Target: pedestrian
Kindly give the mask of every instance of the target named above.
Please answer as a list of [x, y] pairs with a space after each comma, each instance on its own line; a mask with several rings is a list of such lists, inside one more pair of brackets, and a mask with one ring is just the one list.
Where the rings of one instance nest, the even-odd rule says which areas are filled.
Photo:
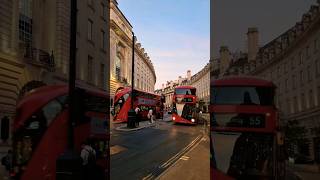
[[136, 120], [135, 123], [136, 121], [136, 126], [139, 126], [139, 122], [141, 118], [140, 114], [140, 110], [141, 111], [139, 107], [137, 106], [135, 109], [136, 116]]
[[12, 150], [8, 150], [7, 154], [1, 159], [1, 162], [4, 167], [5, 165], [6, 170], [9, 172], [12, 168]]
[[81, 153], [80, 155], [82, 159], [82, 163], [84, 176], [84, 179], [92, 179], [92, 178], [94, 175], [96, 164], [96, 152], [92, 147], [90, 142], [88, 141], [90, 140], [86, 140], [84, 143], [83, 141]]
[[150, 123], [153, 123], [153, 112], [152, 108], [150, 108], [148, 114], [148, 118], [150, 119]]
[[138, 119], [139, 118], [140, 112], [140, 108], [138, 106], [135, 108], [135, 112]]

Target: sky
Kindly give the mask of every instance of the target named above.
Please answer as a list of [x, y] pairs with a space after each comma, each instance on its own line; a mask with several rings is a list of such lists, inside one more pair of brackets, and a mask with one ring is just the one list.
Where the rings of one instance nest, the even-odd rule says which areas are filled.
[[246, 35], [248, 27], [258, 27], [259, 32], [260, 44], [262, 46], [274, 39], [295, 25], [295, 23], [301, 20], [303, 14], [307, 12], [312, 4], [316, 4], [316, 0], [213, 0], [213, 21], [212, 32], [213, 44], [212, 42], [213, 50], [213, 57], [219, 57], [219, 48], [223, 45], [227, 45], [231, 51], [239, 50], [240, 51], [246, 50]]
[[192, 75], [199, 71], [209, 62], [210, 52], [210, 0], [118, 0], [118, 4], [119, 8], [129, 21], [138, 40], [150, 57], [155, 68], [157, 78], [156, 82], [155, 89], [161, 88], [161, 84], [165, 83], [169, 80], [176, 80], [179, 76], [186, 77], [187, 70], [191, 70]]

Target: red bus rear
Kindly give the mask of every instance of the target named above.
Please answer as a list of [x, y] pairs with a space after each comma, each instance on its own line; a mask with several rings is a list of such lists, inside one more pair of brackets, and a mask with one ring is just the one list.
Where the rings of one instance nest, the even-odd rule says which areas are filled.
[[[17, 105], [17, 115], [14, 121], [13, 144], [13, 170], [12, 174], [15, 178], [24, 180], [35, 179], [43, 179], [54, 180], [56, 175], [56, 160], [67, 148], [68, 111], [67, 102], [68, 87], [65, 85], [50, 85], [33, 90], [33, 92], [25, 96]], [[109, 131], [107, 106], [109, 97], [107, 93], [102, 91], [94, 91], [82, 88], [76, 88], [76, 94], [78, 117], [75, 122], [74, 133], [74, 145], [76, 152], [80, 153], [81, 149], [81, 145], [84, 141], [89, 140], [93, 142], [97, 155], [97, 164], [101, 169], [105, 178], [107, 178], [109, 173], [108, 169], [109, 153]]]
[[[163, 106], [161, 100], [161, 96], [156, 94], [146, 92], [134, 89], [134, 95], [135, 99], [133, 103], [133, 108], [139, 107], [141, 111], [140, 112], [140, 116], [141, 120], [147, 120], [148, 118], [147, 113], [148, 115], [149, 108], [153, 108], [154, 116], [155, 114], [157, 118], [159, 118], [163, 117]], [[114, 116], [113, 121], [118, 123], [127, 122], [128, 118], [128, 112], [131, 108], [131, 87], [121, 87], [116, 91], [114, 99], [114, 105], [113, 114]]]
[[281, 143], [277, 138], [279, 134], [277, 111], [274, 105], [275, 85], [271, 82], [249, 77], [230, 77], [217, 80], [211, 82], [211, 103], [210, 108], [211, 118], [211, 176], [215, 179], [284, 179], [284, 160], [281, 151]]
[[175, 88], [173, 97], [172, 102], [172, 118], [173, 122], [178, 123], [192, 124], [196, 124], [197, 123], [196, 114], [196, 104], [197, 100], [196, 95], [196, 88], [195, 88], [191, 86], [179, 86]]

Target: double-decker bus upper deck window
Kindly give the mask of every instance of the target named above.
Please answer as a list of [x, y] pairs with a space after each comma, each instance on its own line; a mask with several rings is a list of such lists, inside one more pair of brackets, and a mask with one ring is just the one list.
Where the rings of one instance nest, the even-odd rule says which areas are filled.
[[[41, 109], [36, 112], [26, 120], [23, 126], [14, 134], [14, 138], [15, 160], [18, 165], [26, 165], [30, 159], [34, 149], [36, 148], [46, 130], [50, 125], [53, 120], [57, 117], [57, 115], [61, 113], [63, 109], [63, 105], [59, 100], [54, 99], [48, 103]], [[22, 108], [27, 108], [26, 106]]]
[[176, 90], [175, 88], [175, 94], [178, 95], [196, 95], [196, 89], [181, 89], [177, 88]]
[[211, 90], [212, 95], [211, 97], [211, 101], [213, 104], [228, 105], [266, 105], [268, 106], [273, 105], [274, 101], [273, 99], [274, 95], [274, 88], [270, 87], [213, 87]]
[[129, 96], [129, 93], [127, 93], [125, 94], [117, 100], [114, 104], [114, 113], [117, 114], [118, 114], [124, 103], [125, 103]]

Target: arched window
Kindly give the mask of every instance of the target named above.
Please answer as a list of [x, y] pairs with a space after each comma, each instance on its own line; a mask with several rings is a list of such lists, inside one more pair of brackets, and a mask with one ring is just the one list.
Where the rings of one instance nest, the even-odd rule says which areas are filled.
[[125, 52], [124, 52], [125, 50], [123, 45], [119, 42], [117, 45], [117, 51], [115, 59], [115, 75], [116, 79], [120, 81], [121, 79], [121, 64], [125, 63], [121, 61], [124, 61], [124, 56]]
[[20, 0], [19, 3], [19, 38], [20, 40], [25, 42], [26, 43], [31, 43], [32, 39], [32, 0]]
[[120, 53], [117, 53], [117, 55], [115, 59], [115, 73], [117, 80], [121, 80], [121, 57]]

